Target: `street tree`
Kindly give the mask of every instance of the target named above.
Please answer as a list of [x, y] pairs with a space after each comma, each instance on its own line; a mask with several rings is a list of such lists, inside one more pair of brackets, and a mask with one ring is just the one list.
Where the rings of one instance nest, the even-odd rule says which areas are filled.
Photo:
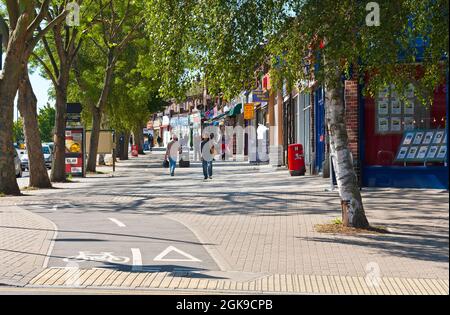
[[[68, 95], [68, 88], [70, 80], [70, 74], [74, 60], [97, 19], [100, 12], [98, 8], [93, 6], [91, 1], [76, 0], [78, 1], [70, 1], [52, 2], [47, 11], [47, 16], [52, 17], [57, 16], [67, 8], [69, 8], [72, 15], [76, 12], [72, 11], [79, 8], [76, 19], [68, 21], [64, 20], [54, 25], [51, 32], [42, 38], [41, 44], [33, 55], [34, 60], [37, 61], [43, 71], [44, 76], [51, 80], [54, 89], [56, 104], [55, 127], [54, 140], [55, 146], [51, 177], [52, 182], [62, 182], [66, 181], [65, 165], [65, 145], [66, 107]], [[102, 4], [103, 8], [107, 4]]]
[[18, 102], [17, 106], [23, 118], [25, 138], [29, 161], [29, 168], [30, 174], [29, 187], [38, 188], [50, 188], [52, 187], [48, 173], [42, 149], [41, 135], [39, 131], [39, 126], [37, 114], [37, 99], [31, 84], [28, 72], [28, 67], [26, 67], [19, 85]]
[[15, 176], [13, 148], [12, 145], [13, 116], [14, 100], [18, 90], [20, 81], [28, 63], [29, 58], [35, 47], [45, 34], [64, 19], [66, 14], [65, 10], [61, 11], [59, 15], [48, 18], [47, 11], [50, 0], [38, 1], [31, 0], [29, 1], [3, 0], [2, 4], [6, 11], [0, 15], [0, 23], [6, 52], [4, 64], [0, 78], [0, 118], [0, 193], [15, 195], [19, 195], [20, 191]]
[[104, 62], [100, 93], [95, 104], [91, 106], [92, 122], [92, 132], [89, 147], [90, 147], [87, 165], [87, 172], [96, 172], [97, 154], [102, 116], [106, 108], [110, 95], [117, 63], [126, 47], [138, 37], [138, 31], [142, 28], [144, 20], [141, 4], [133, 0], [122, 1], [110, 0], [107, 6], [102, 6], [104, 1], [98, 0], [92, 1], [97, 7], [99, 11], [99, 15], [93, 27], [93, 32], [89, 38], [91, 43], [98, 49], [102, 56]]

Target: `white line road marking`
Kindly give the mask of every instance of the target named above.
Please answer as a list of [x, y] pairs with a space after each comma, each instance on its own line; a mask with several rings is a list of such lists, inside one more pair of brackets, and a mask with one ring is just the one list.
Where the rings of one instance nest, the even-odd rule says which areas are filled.
[[[179, 261], [180, 262], [202, 262], [201, 260], [187, 253], [180, 250], [173, 246], [169, 246], [169, 247], [156, 257], [155, 256], [154, 261], [160, 261], [175, 262]], [[173, 251], [187, 258], [188, 259], [169, 259], [163, 258]]]
[[133, 263], [132, 271], [142, 271], [143, 268], [142, 263], [142, 256], [140, 250], [137, 248], [132, 248], [131, 251], [132, 251]]
[[126, 227], [126, 225], [118, 220], [113, 218], [109, 218], [109, 220], [110, 220], [114, 223], [118, 225], [120, 227]]
[[44, 269], [47, 268], [49, 263], [50, 257], [53, 251], [58, 235], [58, 228], [54, 222], [52, 221], [50, 221], [53, 227], [54, 231], [47, 253], [42, 266]]

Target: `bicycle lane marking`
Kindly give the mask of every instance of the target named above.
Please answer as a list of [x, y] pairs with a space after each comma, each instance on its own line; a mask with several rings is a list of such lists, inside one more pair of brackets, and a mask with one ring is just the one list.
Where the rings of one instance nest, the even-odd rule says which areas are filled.
[[114, 218], [110, 218], [108, 219], [117, 225], [117, 226], [122, 227], [126, 227], [126, 225], [120, 221]]
[[132, 262], [133, 266], [132, 267], [132, 271], [136, 272], [144, 270], [143, 269], [142, 257], [140, 249], [136, 248], [131, 248], [132, 256]]
[[[140, 269], [144, 270], [165, 268], [169, 270], [175, 268], [186, 268], [208, 270], [220, 270], [212, 257], [205, 251], [204, 246], [189, 229], [175, 221], [165, 217], [149, 215], [142, 216], [142, 213], [118, 213], [120, 206], [105, 207], [105, 209], [79, 205], [77, 211], [60, 211], [50, 212], [43, 209], [30, 208], [31, 212], [44, 216], [58, 225], [58, 235], [53, 238], [55, 241], [53, 250], [48, 260], [48, 267], [64, 267], [69, 263], [63, 259], [77, 257], [82, 252], [95, 256], [86, 260], [80, 259], [79, 264], [81, 269], [100, 268], [107, 268], [123, 270]], [[171, 261], [153, 261], [156, 257], [169, 246], [173, 246], [197, 258], [202, 262], [194, 261], [179, 261], [179, 263]], [[118, 219], [121, 223], [127, 222], [126, 229], [111, 224], [110, 218]], [[104, 259], [100, 259], [103, 253], [109, 253], [113, 256], [108, 262], [109, 256]], [[171, 253], [167, 259], [180, 257], [175, 253]], [[128, 263], [116, 257], [126, 257], [130, 258]], [[139, 253], [135, 250], [133, 259], [131, 248], [139, 249]], [[108, 211], [110, 216], [105, 216], [101, 211]], [[114, 210], [114, 218], [110, 215]]]

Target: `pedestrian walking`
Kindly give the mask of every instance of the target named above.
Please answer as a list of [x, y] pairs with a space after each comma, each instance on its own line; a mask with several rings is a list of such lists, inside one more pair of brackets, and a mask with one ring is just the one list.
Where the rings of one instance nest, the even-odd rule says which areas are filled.
[[170, 176], [175, 176], [175, 170], [178, 157], [178, 154], [181, 154], [181, 147], [178, 141], [178, 136], [174, 135], [168, 145], [166, 150], [165, 159], [169, 161]]
[[205, 180], [210, 179], [212, 179], [213, 173], [213, 163], [214, 157], [216, 154], [216, 152], [214, 140], [214, 134], [211, 134], [209, 137], [205, 136], [201, 144], [202, 160], [203, 173], [204, 177]]
[[161, 147], [162, 147], [162, 139], [158, 134], [157, 140], [158, 146]]
[[149, 149], [151, 153], [153, 148], [154, 142], [154, 138], [152, 134], [149, 134], [148, 140], [149, 144]]

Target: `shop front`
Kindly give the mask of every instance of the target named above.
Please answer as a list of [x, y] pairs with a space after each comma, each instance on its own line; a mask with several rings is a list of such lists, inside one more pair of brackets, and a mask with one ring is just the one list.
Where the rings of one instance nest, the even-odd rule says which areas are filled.
[[415, 96], [414, 88], [411, 84], [404, 98], [400, 97], [394, 90], [392, 86], [382, 91], [374, 98], [361, 98], [360, 105], [360, 149], [361, 153], [363, 185], [367, 187], [429, 188], [448, 189], [448, 97], [447, 86], [443, 85], [435, 90], [433, 104], [428, 108], [421, 104]]
[[159, 147], [160, 143], [158, 143], [158, 139], [162, 139], [160, 131], [161, 131], [161, 120], [158, 118], [153, 121], [153, 134], [154, 146], [158, 145]]
[[314, 164], [314, 173], [319, 173], [323, 172], [326, 159], [326, 150], [327, 144], [326, 142], [327, 132], [325, 116], [325, 91], [324, 87], [320, 86], [314, 90], [314, 122], [315, 136], [314, 134], [315, 142], [315, 155], [313, 160]]
[[160, 131], [160, 135], [162, 139], [162, 141], [163, 147], [167, 147], [168, 143], [169, 143], [171, 138], [170, 127], [170, 118], [167, 116], [163, 116]]
[[[232, 126], [234, 129], [238, 126], [243, 127], [244, 123], [242, 112], [243, 107], [241, 102], [240, 103], [233, 106], [232, 107], [228, 113], [229, 120], [229, 126]], [[231, 145], [229, 145], [229, 148], [234, 157], [236, 155], [238, 151], [237, 142], [237, 135], [234, 131], [232, 137], [231, 141]]]
[[301, 92], [294, 97], [294, 101], [295, 107], [294, 111], [295, 119], [295, 143], [303, 146], [305, 158], [306, 169], [313, 173], [312, 166], [311, 134], [311, 94]]
[[[254, 105], [255, 112], [254, 117], [251, 122], [251, 126], [255, 127], [256, 137], [254, 145], [256, 149], [255, 153], [254, 162], [259, 163], [269, 163], [270, 131], [269, 121], [268, 117], [269, 111], [269, 92], [261, 90], [253, 90], [250, 97]], [[252, 163], [253, 161], [251, 158], [250, 160]], [[251, 156], [249, 154], [249, 159]]]
[[176, 117], [172, 117], [171, 121], [170, 122], [171, 131], [172, 135], [174, 135], [178, 136], [180, 142], [183, 148], [184, 153], [185, 152], [189, 152], [190, 148], [191, 136], [191, 131], [188, 116], [180, 116]]

